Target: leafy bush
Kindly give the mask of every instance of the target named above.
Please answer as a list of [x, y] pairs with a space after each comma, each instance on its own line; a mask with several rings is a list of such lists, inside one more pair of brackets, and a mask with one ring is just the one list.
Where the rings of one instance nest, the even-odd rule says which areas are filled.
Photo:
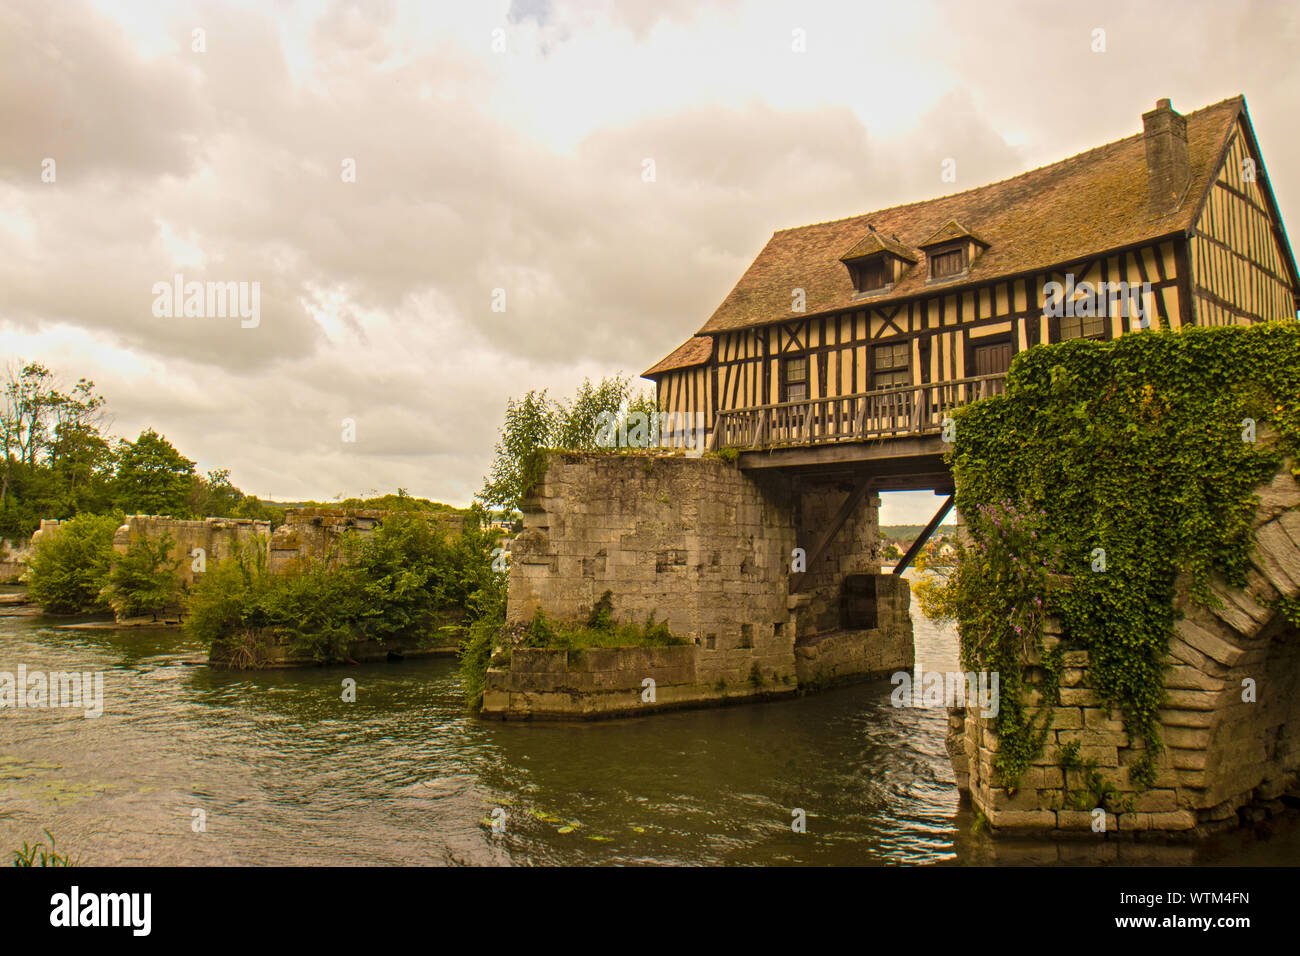
[[1000, 709], [994, 723], [1000, 742], [993, 764], [1008, 786], [1012, 787], [1042, 748], [1051, 726], [1051, 708], [1037, 714], [1024, 705], [1031, 688], [1021, 663], [1034, 653], [1040, 656], [1045, 679], [1035, 688], [1044, 699], [1054, 699], [1060, 682], [1061, 649], [1044, 650], [1043, 633], [1053, 583], [1064, 563], [1060, 547], [1054, 540], [1044, 512], [1028, 512], [1007, 501], [978, 506], [966, 515], [969, 544], [957, 542], [957, 567], [947, 576], [941, 570], [916, 582], [915, 589], [922, 611], [933, 620], [957, 620], [961, 636], [961, 661], [964, 671], [987, 670], [1001, 675]]
[[112, 545], [114, 534], [124, 518], [119, 514], [79, 515], [62, 524], [56, 532], [40, 540], [30, 564], [31, 574], [29, 592], [33, 600], [50, 613], [75, 613], [104, 610], [106, 605], [100, 593], [106, 584], [110, 564], [114, 556]]
[[187, 630], [209, 646], [223, 645], [228, 649], [248, 647], [250, 631], [290, 645], [320, 661], [346, 660], [350, 646], [369, 639], [384, 644], [394, 640], [429, 637], [448, 627], [461, 629], [494, 608], [498, 587], [487, 550], [492, 536], [484, 529], [481, 512], [473, 513], [459, 535], [450, 536], [444, 529], [416, 513], [392, 514], [364, 541], [354, 533], [346, 535], [333, 559], [322, 562], [303, 561], [279, 575], [267, 572], [264, 543], [258, 541], [218, 563], [200, 580], [187, 601]]
[[612, 621], [611, 606], [606, 603], [611, 593], [607, 592], [594, 609], [586, 626], [568, 626], [551, 621], [539, 608], [530, 623], [520, 635], [520, 644], [529, 647], [578, 650], [593, 647], [605, 648], [667, 646], [690, 643], [685, 639], [672, 635], [666, 623], [656, 622], [653, 612], [643, 626], [630, 622], [619, 624]]
[[544, 475], [546, 450], [587, 451], [601, 450], [598, 441], [602, 422], [610, 416], [625, 421], [632, 412], [654, 417], [656, 432], [658, 408], [652, 396], [632, 393], [630, 381], [618, 374], [595, 385], [586, 380], [569, 402], [558, 402], [547, 397], [547, 391], [528, 391], [521, 400], [509, 399], [491, 472], [478, 496], [486, 505], [517, 511], [523, 498], [531, 494]]
[[212, 564], [204, 574], [196, 579], [196, 583], [185, 599], [186, 615], [184, 626], [187, 631], [207, 646], [212, 646], [227, 639], [246, 626], [245, 616], [269, 586], [265, 538], [260, 536], [249, 541], [237, 543], [230, 556]]
[[475, 713], [481, 708], [482, 696], [494, 646], [501, 640], [506, 608], [506, 583], [504, 574], [494, 574], [489, 588], [480, 595], [477, 618], [470, 624], [466, 636], [459, 649], [459, 669], [468, 709]]
[[119, 618], [137, 617], [148, 614], [153, 616], [175, 602], [179, 593], [180, 583], [176, 571], [182, 559], [170, 557], [174, 540], [166, 532], [155, 542], [142, 535], [130, 543], [126, 552], [114, 558], [101, 596]]
[[613, 628], [612, 605], [612, 591], [606, 590], [594, 606], [588, 621], [588, 627], [598, 630], [609, 630]]

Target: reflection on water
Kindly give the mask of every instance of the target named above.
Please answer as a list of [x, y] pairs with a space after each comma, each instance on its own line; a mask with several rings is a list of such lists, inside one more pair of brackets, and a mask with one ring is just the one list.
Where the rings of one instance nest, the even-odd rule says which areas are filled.
[[[105, 715], [89, 721], [73, 710], [0, 710], [0, 852], [33, 840], [48, 826], [66, 849], [86, 864], [483, 864], [666, 863], [670, 864], [1157, 863], [1291, 863], [1300, 857], [1300, 835], [1293, 824], [1265, 841], [1240, 833], [1195, 848], [1085, 840], [1044, 844], [990, 839], [972, 831], [972, 815], [960, 805], [944, 747], [945, 712], [890, 707], [891, 684], [884, 680], [791, 700], [586, 724], [490, 723], [464, 717], [454, 660], [440, 659], [339, 668], [232, 674], [189, 664], [200, 650], [175, 631], [141, 629], [88, 631], [57, 628], [48, 619], [0, 618], [0, 669], [105, 671]], [[926, 670], [957, 670], [955, 635], [914, 613], [918, 664]], [[494, 836], [488, 828], [494, 808], [505, 810], [506, 833]], [[789, 823], [796, 808], [807, 813], [807, 833], [794, 833]], [[342, 702], [342, 680], [357, 680], [357, 702]], [[192, 832], [193, 810], [206, 813], [206, 833]]]

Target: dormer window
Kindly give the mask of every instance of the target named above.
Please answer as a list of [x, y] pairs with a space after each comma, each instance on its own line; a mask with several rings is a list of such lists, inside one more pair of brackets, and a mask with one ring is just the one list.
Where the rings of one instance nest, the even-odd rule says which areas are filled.
[[920, 245], [927, 255], [929, 281], [947, 281], [964, 276], [976, 259], [990, 244], [972, 233], [955, 220], [950, 220]]
[[885, 236], [869, 226], [869, 233], [840, 259], [848, 269], [856, 294], [863, 295], [877, 293], [891, 289], [907, 269], [918, 260], [913, 252], [896, 239]]
[[942, 247], [934, 249], [929, 255], [930, 269], [930, 279], [943, 279], [957, 276], [966, 270], [965, 248], [959, 244], [949, 247]]
[[888, 283], [889, 271], [883, 255], [881, 255], [850, 268], [855, 274], [856, 280], [855, 285], [858, 292], [866, 292], [884, 289]]

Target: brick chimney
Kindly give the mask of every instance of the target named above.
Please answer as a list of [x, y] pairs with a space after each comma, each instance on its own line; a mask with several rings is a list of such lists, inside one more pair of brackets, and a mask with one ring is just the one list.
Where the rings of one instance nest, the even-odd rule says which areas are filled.
[[1191, 178], [1186, 118], [1172, 109], [1170, 98], [1159, 99], [1155, 109], [1143, 115], [1147, 170], [1149, 210], [1153, 216], [1167, 215], [1179, 207], [1186, 195]]

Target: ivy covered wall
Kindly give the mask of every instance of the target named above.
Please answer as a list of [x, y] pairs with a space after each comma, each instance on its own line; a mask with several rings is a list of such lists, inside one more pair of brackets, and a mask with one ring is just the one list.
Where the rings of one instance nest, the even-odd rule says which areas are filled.
[[[967, 532], [956, 572], [946, 581], [918, 589], [927, 612], [954, 618], [960, 629], [963, 668], [1000, 672], [1003, 700], [986, 748], [1000, 785], [1013, 796], [1031, 768], [1055, 767], [1085, 784], [1084, 804], [1102, 802], [1109, 789], [1145, 792], [1168, 767], [1161, 715], [1169, 711], [1170, 676], [1187, 663], [1175, 656], [1185, 620], [1206, 615], [1230, 628], [1233, 607], [1245, 601], [1259, 610], [1233, 633], [1271, 641], [1286, 627], [1300, 573], [1289, 574], [1256, 548], [1256, 526], [1277, 517], [1263, 513], [1262, 488], [1285, 508], [1300, 502], [1292, 468], [1300, 446], [1300, 325], [1287, 321], [1247, 327], [1192, 328], [1179, 332], [1141, 332], [1105, 343], [1081, 341], [1032, 348], [1014, 358], [1005, 394], [957, 411], [955, 443], [950, 457]], [[1129, 763], [1110, 772], [1061, 743], [1060, 706], [1079, 679], [1085, 661], [1088, 689], [1113, 725], [1096, 730], [1122, 735]], [[1060, 636], [1044, 634], [1048, 621], [1060, 621]], [[1239, 694], [1240, 688], [1223, 684], [1222, 694]]]

